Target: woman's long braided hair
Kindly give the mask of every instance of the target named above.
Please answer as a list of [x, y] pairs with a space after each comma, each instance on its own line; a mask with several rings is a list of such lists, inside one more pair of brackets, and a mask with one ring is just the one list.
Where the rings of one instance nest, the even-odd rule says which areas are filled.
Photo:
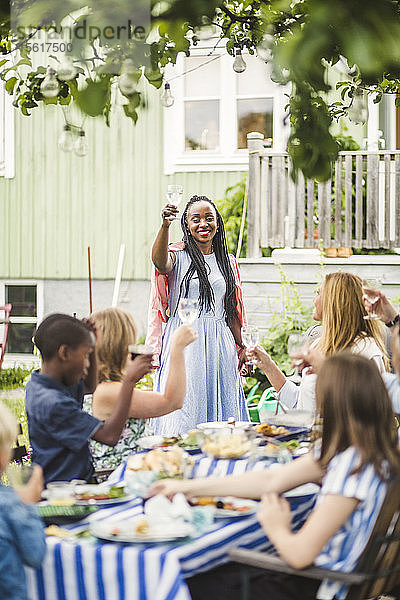
[[191, 259], [191, 263], [181, 282], [179, 298], [188, 296], [188, 293], [190, 281], [196, 272], [199, 280], [200, 306], [200, 310], [211, 310], [214, 306], [214, 293], [208, 278], [208, 266], [201, 251], [193, 239], [189, 231], [187, 224], [187, 214], [190, 207], [195, 203], [201, 201], [208, 202], [215, 210], [217, 221], [217, 230], [213, 240], [213, 249], [216, 257], [217, 263], [223, 275], [226, 286], [226, 291], [224, 299], [225, 318], [228, 325], [230, 325], [237, 319], [239, 319], [236, 303], [235, 286], [235, 280], [228, 253], [225, 235], [223, 220], [215, 205], [208, 197], [195, 195], [188, 201], [181, 218], [181, 226], [183, 233], [183, 240], [185, 244], [185, 248]]

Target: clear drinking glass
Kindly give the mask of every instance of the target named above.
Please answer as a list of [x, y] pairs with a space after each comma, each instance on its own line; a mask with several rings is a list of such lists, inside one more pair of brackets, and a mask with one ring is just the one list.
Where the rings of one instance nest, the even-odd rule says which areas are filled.
[[142, 344], [131, 344], [129, 345], [128, 346], [128, 351], [131, 355], [131, 359], [134, 360], [135, 359], [137, 355], [144, 354], [153, 354], [153, 347], [148, 345]]
[[199, 304], [197, 299], [182, 298], [179, 302], [178, 307], [178, 314], [183, 324], [192, 325], [195, 320], [198, 316]]
[[301, 356], [299, 358], [299, 354], [306, 351], [308, 347], [310, 342], [310, 338], [301, 333], [293, 333], [288, 336], [287, 347], [288, 353], [294, 364], [295, 368], [294, 375], [300, 379], [299, 366], [302, 364], [303, 360]]
[[29, 463], [17, 464], [19, 463], [11, 463], [7, 466], [6, 475], [10, 485], [14, 488], [22, 487], [27, 484], [32, 474], [34, 465]]
[[[172, 204], [176, 207], [179, 205], [183, 198], [183, 186], [175, 184], [169, 184], [167, 187], [166, 199], [168, 204]], [[177, 218], [172, 216], [168, 220], [174, 220]]]
[[[242, 327], [242, 339], [246, 349], [254, 350], [258, 343], [260, 335], [257, 327], [249, 326], [245, 327]], [[255, 365], [257, 365], [257, 360], [258, 359], [254, 358], [246, 362], [246, 364], [251, 365], [251, 373], [253, 373], [255, 369]]]
[[372, 306], [372, 310], [369, 314], [364, 316], [364, 320], [375, 320], [381, 318], [374, 311], [374, 306], [379, 300], [379, 295], [377, 292], [381, 289], [382, 285], [382, 278], [369, 278], [367, 279], [363, 279], [362, 284], [363, 288], [363, 292], [369, 302]]

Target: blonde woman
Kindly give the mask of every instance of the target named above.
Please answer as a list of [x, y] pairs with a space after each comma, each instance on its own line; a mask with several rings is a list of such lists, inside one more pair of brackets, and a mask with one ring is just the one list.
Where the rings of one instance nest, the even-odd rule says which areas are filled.
[[[186, 378], [184, 354], [184, 348], [196, 339], [196, 333], [186, 325], [178, 328], [174, 335], [171, 350], [170, 369], [164, 393], [135, 389], [133, 390], [129, 415], [129, 419], [118, 443], [114, 448], [91, 440], [90, 445], [96, 469], [112, 468], [118, 465], [137, 448], [137, 439], [148, 432], [146, 428], [146, 419], [167, 414], [182, 407], [186, 389]], [[90, 319], [96, 330], [96, 354], [98, 366], [99, 383], [92, 397], [86, 397], [84, 408], [98, 419], [106, 420], [112, 412], [121, 388], [123, 375], [128, 355], [128, 345], [136, 342], [136, 329], [134, 321], [130, 313], [119, 308], [109, 308], [92, 314]]]
[[[323, 356], [331, 356], [339, 351], [348, 350], [353, 353], [362, 355], [374, 361], [382, 374], [388, 368], [388, 363], [382, 331], [382, 324], [376, 321], [363, 319], [366, 313], [363, 298], [362, 281], [358, 276], [344, 272], [336, 272], [326, 276], [314, 299], [314, 306], [313, 319], [322, 322], [322, 334], [320, 338], [312, 343], [312, 347], [317, 348]], [[257, 359], [259, 368], [264, 372], [277, 392], [281, 402], [288, 407], [309, 410], [315, 410], [315, 389], [316, 375], [311, 373], [307, 369], [303, 369], [301, 385], [297, 386], [287, 378], [262, 347], [258, 347], [248, 355]]]

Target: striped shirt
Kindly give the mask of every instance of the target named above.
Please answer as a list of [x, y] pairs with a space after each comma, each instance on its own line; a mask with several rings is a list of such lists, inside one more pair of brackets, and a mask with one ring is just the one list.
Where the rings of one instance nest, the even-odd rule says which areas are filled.
[[[359, 499], [359, 503], [344, 525], [335, 533], [314, 561], [315, 566], [346, 572], [353, 572], [358, 560], [366, 545], [383, 503], [387, 489], [387, 483], [382, 481], [376, 473], [372, 465], [366, 465], [360, 473], [351, 474], [352, 470], [359, 465], [359, 454], [355, 447], [350, 447], [336, 455], [329, 463], [317, 500], [317, 507], [327, 494]], [[348, 586], [341, 583], [323, 580], [316, 597], [320, 600], [343, 599], [346, 593]]]

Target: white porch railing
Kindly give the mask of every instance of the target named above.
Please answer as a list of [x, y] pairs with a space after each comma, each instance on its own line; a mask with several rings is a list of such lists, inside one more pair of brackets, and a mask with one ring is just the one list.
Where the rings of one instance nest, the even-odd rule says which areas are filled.
[[261, 249], [268, 246], [277, 247], [289, 246], [295, 248], [330, 247], [385, 248], [400, 247], [400, 150], [369, 152], [365, 151], [341, 152], [332, 169], [332, 179], [322, 184], [304, 178], [301, 172], [295, 184], [290, 177], [291, 166], [288, 154], [264, 148], [262, 133], [248, 133], [249, 175], [247, 217], [247, 258], [261, 257]]

